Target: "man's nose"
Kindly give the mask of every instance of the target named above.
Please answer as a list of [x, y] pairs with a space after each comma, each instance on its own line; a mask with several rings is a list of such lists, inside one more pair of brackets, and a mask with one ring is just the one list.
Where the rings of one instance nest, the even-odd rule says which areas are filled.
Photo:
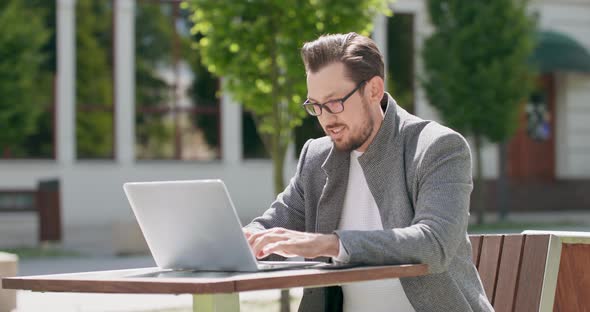
[[326, 123], [334, 123], [337, 119], [337, 118], [336, 114], [332, 113], [325, 109], [324, 109], [321, 115], [318, 116], [318, 118], [321, 122]]

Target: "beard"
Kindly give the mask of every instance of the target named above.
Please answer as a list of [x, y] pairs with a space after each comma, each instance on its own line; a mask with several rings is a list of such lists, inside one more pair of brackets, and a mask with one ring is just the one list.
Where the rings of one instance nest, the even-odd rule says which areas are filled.
[[[367, 103], [363, 100], [363, 121], [357, 130], [353, 132], [350, 128], [343, 124], [339, 124], [331, 125], [331, 127], [345, 126], [345, 130], [349, 132], [348, 137], [345, 137], [340, 140], [336, 141], [333, 138], [332, 140], [336, 149], [343, 152], [351, 152], [359, 148], [368, 140], [372, 133], [374, 128], [374, 121], [373, 117], [369, 112]], [[329, 137], [329, 134], [326, 126], [325, 132]]]

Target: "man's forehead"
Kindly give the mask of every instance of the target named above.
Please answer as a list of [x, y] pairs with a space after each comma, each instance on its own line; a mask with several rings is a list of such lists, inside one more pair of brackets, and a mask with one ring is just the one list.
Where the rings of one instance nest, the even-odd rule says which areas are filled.
[[341, 93], [350, 88], [350, 85], [354, 84], [350, 78], [346, 75], [345, 71], [337, 66], [328, 65], [316, 72], [307, 72], [307, 82], [308, 98], [313, 100], [320, 101], [335, 95], [342, 95]]

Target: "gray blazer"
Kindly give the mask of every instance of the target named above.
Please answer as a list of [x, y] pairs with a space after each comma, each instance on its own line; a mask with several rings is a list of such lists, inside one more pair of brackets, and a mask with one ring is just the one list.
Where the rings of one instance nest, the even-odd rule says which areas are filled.
[[[430, 275], [400, 279], [405, 292], [416, 311], [493, 311], [471, 258], [471, 246], [467, 233], [470, 194], [472, 190], [471, 154], [467, 143], [461, 135], [432, 121], [426, 121], [410, 114], [396, 104], [392, 97], [386, 94], [382, 100], [385, 116], [377, 135], [366, 151], [359, 159], [370, 190], [379, 208], [384, 230], [372, 231], [337, 231], [347, 186], [350, 154], [336, 150], [329, 136], [308, 141], [302, 149], [296, 173], [286, 188], [263, 215], [253, 220], [247, 227], [257, 230], [282, 227], [300, 231], [337, 234], [350, 256], [350, 262], [372, 265], [422, 263], [429, 265]], [[300, 307], [300, 311], [323, 311], [335, 303], [326, 301], [327, 288], [306, 289]]]

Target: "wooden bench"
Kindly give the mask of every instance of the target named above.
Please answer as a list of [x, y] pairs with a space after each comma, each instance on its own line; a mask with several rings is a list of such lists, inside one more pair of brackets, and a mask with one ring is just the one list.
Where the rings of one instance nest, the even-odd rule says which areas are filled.
[[550, 234], [556, 236], [561, 243], [561, 260], [559, 266], [559, 270], [555, 298], [554, 311], [559, 312], [577, 311], [590, 312], [590, 232], [543, 231], [526, 231], [522, 233], [527, 235], [536, 234]]
[[564, 236], [558, 236], [556, 232], [526, 232], [522, 234], [494, 235], [470, 235], [472, 246], [472, 256], [481, 278], [487, 296], [497, 312], [512, 311], [520, 312], [535, 311], [590, 311], [590, 301], [588, 291], [590, 287], [590, 235], [586, 241], [586, 245], [582, 248], [575, 246]]
[[[0, 189], [0, 214], [4, 213], [18, 217], [31, 214], [36, 215], [38, 227], [38, 242], [52, 241], [56, 242], [62, 239], [61, 211], [60, 202], [60, 185], [57, 179], [39, 181], [37, 189]], [[6, 247], [7, 246], [12, 247], [10, 243], [2, 240], [2, 236], [0, 236], [0, 246]]]

